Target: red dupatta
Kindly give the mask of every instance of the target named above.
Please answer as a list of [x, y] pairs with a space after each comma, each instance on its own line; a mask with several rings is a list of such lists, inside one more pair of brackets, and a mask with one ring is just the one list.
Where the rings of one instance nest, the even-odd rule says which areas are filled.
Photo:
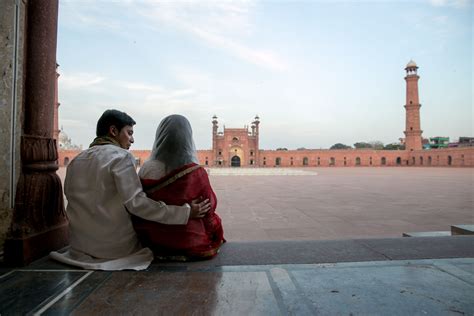
[[196, 219], [190, 219], [186, 225], [167, 225], [145, 220], [136, 216], [132, 216], [133, 225], [142, 244], [152, 249], [156, 256], [162, 257], [173, 256], [184, 256], [188, 258], [209, 258], [216, 255], [220, 246], [224, 242], [223, 231], [220, 217], [215, 213], [217, 202], [216, 196], [211, 186], [206, 170], [195, 163], [191, 163], [175, 170], [160, 179], [141, 179], [144, 190], [149, 198], [171, 205], [182, 205], [200, 197], [210, 199], [211, 209], [204, 218]]

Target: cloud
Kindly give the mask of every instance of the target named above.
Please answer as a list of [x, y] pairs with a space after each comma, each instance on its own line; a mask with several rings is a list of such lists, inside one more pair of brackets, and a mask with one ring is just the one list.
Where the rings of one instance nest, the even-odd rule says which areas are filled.
[[275, 53], [271, 51], [259, 50], [248, 47], [236, 41], [230, 39], [224, 36], [218, 35], [214, 33], [206, 31], [197, 27], [190, 26], [185, 29], [197, 36], [213, 46], [227, 51], [237, 57], [253, 64], [267, 68], [272, 70], [283, 71], [288, 69], [288, 65]]
[[142, 82], [119, 82], [116, 83], [119, 87], [124, 88], [133, 92], [138, 92], [139, 97], [143, 99], [145, 105], [149, 104], [154, 101], [174, 103], [181, 103], [185, 100], [195, 99], [197, 94], [195, 90], [187, 88], [183, 89], [172, 89], [166, 88], [160, 85], [151, 84]]
[[101, 28], [106, 29], [117, 30], [121, 29], [120, 23], [118, 21], [111, 19], [109, 19], [102, 17], [86, 16], [81, 14], [77, 14], [77, 21], [83, 25], [87, 25], [96, 28]]
[[105, 77], [96, 74], [88, 73], [82, 73], [70, 74], [62, 73], [59, 78], [59, 84], [61, 89], [71, 89], [71, 90], [83, 88], [88, 87], [96, 86], [104, 82]]
[[68, 130], [70, 128], [79, 128], [84, 127], [84, 122], [83, 120], [73, 119], [62, 118], [60, 124], [61, 124], [61, 128], [62, 130], [63, 126], [67, 126]]
[[164, 88], [158, 85], [153, 85], [145, 83], [131, 82], [120, 82], [119, 85], [129, 90], [141, 91], [156, 92], [164, 91]]
[[71, 26], [81, 28], [86, 27], [116, 31], [121, 30], [122, 28], [121, 22], [114, 16], [111, 13], [107, 8], [112, 4], [106, 2], [86, 0], [76, 1], [60, 0], [60, 22], [64, 22]]
[[435, 16], [433, 19], [434, 22], [440, 25], [445, 25], [448, 21], [448, 16], [442, 15], [440, 16]]
[[[255, 31], [251, 18], [255, 5], [255, 1], [179, 1], [173, 2], [150, 0], [135, 1], [131, 0], [113, 2], [84, 0], [80, 1], [61, 0], [61, 22], [76, 28], [86, 27], [114, 31], [123, 35], [127, 28], [125, 23], [143, 23], [132, 15], [137, 14], [147, 19], [153, 27], [158, 29], [171, 28], [187, 34], [211, 47], [224, 51], [230, 55], [254, 65], [275, 71], [286, 71], [289, 67], [288, 63], [275, 52], [267, 48], [257, 48], [245, 43]], [[119, 20], [116, 13], [122, 11], [130, 15], [130, 20], [125, 19]]]
[[470, 3], [471, 0], [429, 0], [429, 2], [432, 6], [439, 7], [446, 7], [444, 6], [459, 8], [464, 8], [469, 7]]
[[289, 68], [288, 64], [275, 52], [268, 49], [263, 49], [255, 48], [243, 43], [253, 32], [253, 26], [249, 18], [251, 10], [254, 5], [253, 1], [225, 2], [222, 3], [218, 2], [206, 3], [194, 1], [189, 2], [161, 3], [152, 2], [148, 1], [148, 6], [141, 6], [137, 9], [138, 13], [150, 20], [155, 26], [160, 28], [167, 27], [172, 27], [192, 36], [210, 46], [224, 51], [237, 58], [261, 67], [276, 71], [284, 71]]

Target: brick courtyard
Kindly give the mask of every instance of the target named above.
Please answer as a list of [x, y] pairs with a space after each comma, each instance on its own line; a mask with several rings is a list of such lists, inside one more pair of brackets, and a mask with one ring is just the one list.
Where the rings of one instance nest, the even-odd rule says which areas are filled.
[[400, 237], [403, 232], [449, 230], [451, 224], [474, 224], [473, 194], [474, 170], [459, 168], [394, 168], [325, 168], [313, 169], [318, 175], [300, 176], [211, 176], [211, 181], [219, 200], [218, 211], [222, 218], [227, 239], [233, 241], [268, 240], [337, 239], [375, 237]]
[[[278, 175], [211, 175], [211, 181], [218, 198], [218, 212], [222, 218], [227, 241], [313, 240], [388, 237], [400, 237], [403, 232], [426, 231], [448, 231], [453, 224], [474, 224], [474, 168], [418, 168], [414, 167], [374, 168], [362, 168], [301, 168], [309, 175], [282, 175], [280, 170]], [[59, 173], [63, 177], [65, 169], [61, 168]]]

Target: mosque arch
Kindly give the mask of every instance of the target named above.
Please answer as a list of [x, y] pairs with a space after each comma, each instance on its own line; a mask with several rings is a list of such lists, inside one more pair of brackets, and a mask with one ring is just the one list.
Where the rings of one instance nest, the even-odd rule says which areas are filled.
[[240, 167], [241, 165], [241, 160], [239, 156], [236, 155], [231, 158], [231, 166], [234, 167]]
[[275, 160], [275, 164], [276, 166], [280, 166], [281, 164], [281, 158], [279, 157], [278, 156]]
[[401, 157], [397, 157], [396, 162], [397, 165], [401, 165], [402, 161], [401, 163]]
[[449, 166], [452, 165], [452, 156], [449, 155], [448, 158], [448, 164]]
[[[228, 159], [225, 163], [226, 166], [236, 167], [237, 161], [236, 163], [237, 160], [233, 158], [238, 156], [239, 160], [238, 166], [246, 165], [248, 164], [246, 155], [244, 153], [243, 149], [239, 146], [236, 145], [231, 147], [228, 152], [228, 156], [227, 156], [229, 160]], [[234, 159], [234, 165], [232, 160], [232, 159]]]
[[356, 161], [355, 159], [356, 163], [356, 165], [359, 166], [361, 165], [361, 158], [360, 157], [356, 157]]
[[308, 157], [303, 157], [303, 166], [308, 166]]
[[383, 157], [381, 159], [381, 165], [386, 165], [386, 159], [387, 158]]

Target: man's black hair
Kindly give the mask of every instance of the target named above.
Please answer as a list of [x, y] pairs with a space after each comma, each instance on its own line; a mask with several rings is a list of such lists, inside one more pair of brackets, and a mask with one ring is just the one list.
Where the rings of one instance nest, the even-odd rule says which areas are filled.
[[105, 111], [99, 119], [97, 123], [96, 134], [97, 137], [104, 136], [108, 134], [110, 126], [114, 125], [119, 131], [126, 125], [132, 126], [137, 123], [128, 115], [124, 112], [112, 109], [110, 109]]

